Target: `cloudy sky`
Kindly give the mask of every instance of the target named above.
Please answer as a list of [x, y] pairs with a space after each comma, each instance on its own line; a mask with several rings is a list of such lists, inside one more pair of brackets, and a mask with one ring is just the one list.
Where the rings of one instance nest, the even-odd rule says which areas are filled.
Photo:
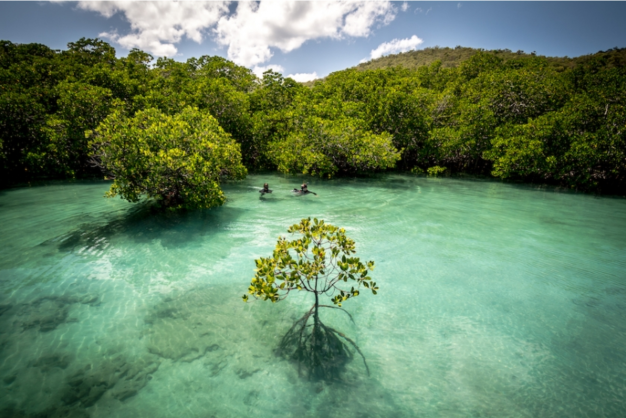
[[392, 53], [434, 46], [468, 46], [477, 48], [522, 50], [550, 56], [576, 56], [616, 47], [626, 47], [626, 2], [400, 2], [378, 1], [300, 1], [275, 0], [262, 2], [192, 1], [129, 2], [125, 1], [33, 2], [0, 2], [0, 39], [20, 43], [39, 42], [56, 49], [64, 49], [67, 43], [83, 37], [100, 37], [113, 44], [122, 57], [132, 48], [139, 48], [157, 56], [167, 56], [181, 61], [203, 55], [220, 55], [259, 72], [269, 67], [303, 81], [356, 65], [360, 62]]

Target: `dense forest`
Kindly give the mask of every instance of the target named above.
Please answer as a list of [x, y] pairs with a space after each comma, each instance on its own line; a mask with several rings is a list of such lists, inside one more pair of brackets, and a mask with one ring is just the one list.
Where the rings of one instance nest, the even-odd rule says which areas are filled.
[[[114, 48], [99, 39], [80, 39], [61, 52], [39, 44], [17, 44], [0, 40], [0, 164], [2, 187], [36, 179], [80, 178], [125, 173], [135, 177], [139, 166], [144, 171], [182, 172], [171, 160], [202, 154], [200, 147], [219, 150], [220, 169], [214, 174], [242, 178], [246, 171], [266, 169], [328, 177], [393, 169], [421, 173], [466, 173], [558, 185], [585, 191], [623, 194], [626, 184], [626, 49], [615, 49], [573, 59], [544, 57], [503, 51], [440, 48], [388, 57], [332, 74], [307, 86], [268, 70], [260, 80], [251, 71], [222, 58], [205, 56], [181, 62], [166, 58], [156, 59], [141, 50], [132, 50], [127, 57], [117, 58]], [[166, 140], [177, 132], [191, 129], [211, 131], [211, 136], [196, 135], [197, 141], [181, 151], [178, 142]], [[132, 160], [135, 165], [113, 168], [120, 160]], [[211, 171], [208, 155], [201, 169]], [[223, 201], [217, 190], [213, 202]], [[199, 166], [185, 163], [187, 171]]]
[[[437, 46], [415, 50], [389, 55], [358, 64], [356, 68], [362, 71], [400, 66], [410, 69], [416, 69], [421, 66], [427, 66], [437, 61], [441, 61], [443, 68], [454, 68], [478, 53], [486, 53], [495, 55], [504, 62], [509, 60], [537, 56], [535, 52], [527, 53], [520, 50], [514, 52], [507, 49], [487, 50], [458, 46], [454, 48]], [[587, 55], [573, 58], [565, 57], [554, 57], [538, 56], [558, 71], [574, 68], [577, 64], [599, 55], [609, 55], [616, 59], [626, 60], [626, 49], [613, 49], [605, 52], [601, 51], [592, 55]]]

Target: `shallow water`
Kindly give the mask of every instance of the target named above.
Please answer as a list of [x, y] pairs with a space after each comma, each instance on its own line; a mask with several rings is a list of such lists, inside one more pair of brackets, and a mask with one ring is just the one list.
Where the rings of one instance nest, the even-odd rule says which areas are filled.
[[[225, 186], [229, 202], [219, 209], [180, 214], [156, 214], [127, 202], [101, 198], [108, 186], [105, 182], [73, 183], [0, 191], [0, 416], [32, 416], [44, 412], [51, 416], [134, 417], [485, 417], [624, 417], [626, 408], [626, 201], [484, 181], [388, 175], [373, 179], [312, 181], [309, 187], [320, 196], [293, 197], [288, 191], [302, 179], [269, 175], [251, 175], [246, 181]], [[343, 227], [356, 242], [359, 256], [377, 261], [374, 276], [381, 289], [376, 297], [368, 292], [343, 304], [357, 322], [353, 324], [338, 312], [323, 312], [323, 318], [358, 343], [372, 372], [369, 378], [358, 357], [349, 365], [340, 383], [309, 382], [299, 377], [296, 366], [272, 354], [280, 338], [313, 301], [305, 295], [294, 295], [279, 304], [240, 302], [254, 273], [254, 258], [270, 255], [277, 238], [290, 225], [309, 215]], [[260, 200], [257, 186], [268, 180], [274, 193]]]

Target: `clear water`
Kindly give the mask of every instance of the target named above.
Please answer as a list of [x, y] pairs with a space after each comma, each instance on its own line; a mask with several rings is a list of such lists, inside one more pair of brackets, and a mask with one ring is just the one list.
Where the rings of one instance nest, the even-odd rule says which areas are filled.
[[[626, 200], [551, 191], [494, 182], [387, 175], [379, 178], [312, 182], [309, 187], [320, 196], [294, 197], [288, 191], [302, 179], [267, 175], [226, 186], [229, 202], [220, 209], [173, 215], [154, 214], [130, 203], [101, 197], [109, 185], [102, 182], [64, 184], [0, 191], [0, 416], [16, 416], [169, 417], [622, 417], [626, 415]], [[241, 303], [258, 257], [270, 255], [277, 237], [291, 224], [311, 215], [346, 228], [363, 258], [375, 260], [379, 295], [366, 294], [343, 305], [355, 316], [354, 325], [340, 312], [323, 312], [322, 319], [357, 341], [372, 371], [368, 378], [361, 361], [351, 362], [341, 383], [308, 382], [299, 377], [296, 366], [272, 354], [282, 334], [313, 302], [303, 294], [273, 305], [267, 302]], [[266, 180], [275, 192], [261, 200], [257, 189]]]

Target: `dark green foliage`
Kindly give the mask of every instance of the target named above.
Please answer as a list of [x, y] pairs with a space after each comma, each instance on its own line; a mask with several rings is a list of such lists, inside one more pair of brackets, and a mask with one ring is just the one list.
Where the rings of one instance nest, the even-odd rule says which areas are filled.
[[91, 166], [87, 164], [91, 154], [85, 134], [85, 127], [95, 127], [106, 118], [111, 108], [112, 96], [111, 90], [79, 82], [70, 83], [63, 81], [56, 86], [57, 104], [57, 112], [47, 117], [46, 126], [42, 129], [49, 141], [46, 147], [29, 154], [28, 158], [32, 163], [54, 167], [59, 170], [59, 174], [74, 178], [77, 173], [88, 172]]
[[259, 80], [251, 71], [222, 58], [205, 56], [180, 62], [160, 57], [153, 66], [151, 55], [133, 49], [126, 58], [116, 58], [114, 49], [104, 41], [84, 38], [69, 44], [66, 51], [54, 51], [41, 44], [16, 44], [0, 40], [0, 178], [3, 186], [38, 178], [69, 178], [101, 175], [101, 171], [90, 164], [91, 152], [83, 132], [94, 129], [113, 111], [130, 118], [139, 111], [153, 108], [173, 117], [191, 106], [211, 115], [240, 146], [242, 163], [249, 169], [277, 169], [283, 172], [330, 176], [397, 168], [419, 173], [434, 167], [446, 167], [446, 175], [461, 172], [530, 181], [539, 181], [583, 190], [622, 193], [626, 188], [625, 169], [624, 110], [626, 103], [626, 49], [614, 49], [576, 58], [554, 58], [505, 50], [487, 51], [468, 48], [432, 48], [384, 57], [303, 85], [270, 70]]
[[36, 175], [55, 174], [56, 170], [46, 167], [33, 165], [29, 160], [29, 154], [36, 152], [42, 148], [44, 142], [42, 132], [46, 117], [45, 107], [33, 97], [27, 93], [8, 91], [0, 94], [0, 138], [3, 144], [1, 161], [2, 165], [2, 182], [6, 184]]
[[[360, 126], [374, 134], [391, 140], [395, 148], [405, 152], [405, 157], [409, 155], [413, 156], [421, 151], [428, 137], [428, 107], [432, 100], [430, 92], [420, 86], [420, 79], [411, 71], [396, 68], [363, 72], [348, 70], [332, 74], [322, 83], [318, 83], [313, 89], [313, 95], [317, 103], [308, 113], [315, 113], [326, 119], [344, 119], [348, 117], [353, 120], [350, 124]], [[381, 167], [375, 166], [371, 168], [382, 168], [393, 167], [395, 163], [386, 163]], [[380, 158], [376, 161], [385, 161], [385, 158]]]
[[68, 45], [68, 50], [59, 52], [38, 44], [16, 44], [6, 41], [0, 42], [0, 138], [3, 143], [2, 156], [0, 160], [3, 185], [41, 177], [64, 178], [100, 174], [89, 163], [90, 153], [84, 132], [97, 126], [109, 113], [115, 100], [121, 101], [130, 111], [134, 110], [132, 100], [148, 77], [147, 54], [135, 51], [125, 59], [116, 60], [114, 48], [101, 40], [84, 38]]
[[505, 125], [497, 130], [497, 135], [493, 141], [493, 148], [485, 155], [494, 161], [494, 175], [505, 178], [512, 178], [536, 180], [552, 180], [565, 185], [591, 190], [602, 190], [615, 191], [624, 186], [626, 178], [626, 107], [623, 102], [610, 104], [596, 101], [586, 95], [581, 95], [574, 98], [561, 110], [545, 114], [522, 125]]
[[265, 72], [257, 87], [250, 96], [251, 116], [251, 131], [249, 140], [245, 146], [248, 156], [249, 165], [255, 168], [274, 168], [278, 164], [274, 151], [272, 156], [268, 151], [271, 143], [284, 141], [300, 124], [302, 119], [306, 116], [303, 109], [309, 95], [308, 89], [291, 79], [282, 77], [279, 73], [270, 70]]

